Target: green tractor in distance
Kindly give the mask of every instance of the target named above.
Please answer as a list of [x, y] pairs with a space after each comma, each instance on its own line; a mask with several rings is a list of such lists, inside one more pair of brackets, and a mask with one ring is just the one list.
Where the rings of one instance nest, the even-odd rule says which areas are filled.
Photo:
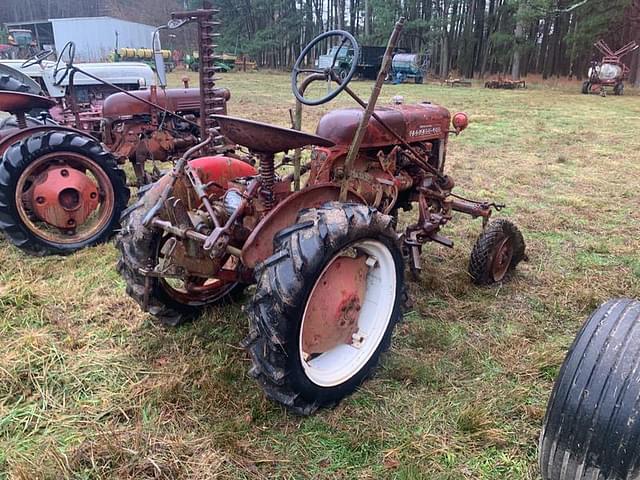
[[[216, 72], [221, 72], [226, 73], [232, 71], [235, 67], [237, 57], [235, 55], [223, 54], [214, 56], [214, 68]], [[184, 60], [185, 66], [192, 71], [198, 72], [200, 63], [199, 58], [199, 51], [194, 51], [190, 54], [185, 55]]]
[[0, 55], [13, 59], [26, 59], [31, 57], [38, 50], [36, 41], [31, 30], [25, 29], [4, 29], [0, 28]]

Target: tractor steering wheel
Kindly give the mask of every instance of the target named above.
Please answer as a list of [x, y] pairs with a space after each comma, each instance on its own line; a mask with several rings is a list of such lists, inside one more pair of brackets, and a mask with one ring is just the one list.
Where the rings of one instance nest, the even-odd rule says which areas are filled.
[[[293, 93], [297, 100], [306, 105], [314, 106], [323, 104], [331, 100], [344, 90], [355, 74], [360, 53], [360, 48], [356, 40], [350, 33], [340, 30], [332, 30], [319, 35], [306, 46], [294, 64], [291, 79]], [[341, 40], [331, 60], [331, 65], [327, 67], [302, 68], [303, 61], [312, 49], [329, 37], [337, 37]], [[304, 93], [307, 87], [316, 81], [323, 81], [327, 82], [328, 93], [323, 97], [316, 99], [312, 99], [305, 97]], [[341, 69], [336, 69], [336, 62], [341, 51], [346, 45], [347, 51], [353, 49], [350, 69], [346, 73]], [[298, 81], [300, 74], [309, 74], [299, 86]], [[335, 90], [331, 90], [331, 82], [335, 82], [339, 85]]]
[[[75, 56], [75, 52], [76, 48], [74, 42], [69, 41], [63, 48], [59, 55], [54, 67], [53, 75], [54, 85], [59, 86], [66, 77], [69, 71], [72, 67]], [[65, 54], [69, 57], [64, 61], [64, 65], [61, 65]]]
[[36, 64], [41, 64], [41, 62], [50, 56], [54, 54], [54, 50], [48, 50], [44, 49], [39, 52], [33, 55], [22, 63], [21, 68], [26, 68]]

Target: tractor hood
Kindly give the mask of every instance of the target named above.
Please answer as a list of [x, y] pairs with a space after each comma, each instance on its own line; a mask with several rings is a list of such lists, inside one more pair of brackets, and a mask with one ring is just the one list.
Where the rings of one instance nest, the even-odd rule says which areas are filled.
[[[144, 63], [130, 62], [120, 62], [118, 63], [81, 63], [75, 64], [78, 68], [103, 80], [121, 87], [129, 87], [134, 86], [141, 89], [147, 88], [155, 83], [155, 76], [150, 66]], [[48, 95], [56, 98], [65, 96], [70, 79], [70, 74], [66, 75], [60, 85], [54, 85], [53, 73], [55, 66], [55, 62], [44, 60], [41, 65], [36, 64], [25, 68], [21, 67], [24, 60], [2, 60], [0, 63], [17, 71], [43, 84], [46, 88]], [[78, 72], [74, 77], [74, 86], [102, 85], [102, 83]]]
[[[449, 130], [450, 114], [448, 110], [442, 107], [425, 102], [419, 104], [397, 105], [376, 108], [376, 112], [384, 122], [408, 143], [413, 143], [443, 138]], [[331, 140], [338, 145], [349, 145], [352, 141], [363, 113], [363, 109], [341, 109], [330, 112], [322, 117], [317, 127], [316, 134]], [[369, 122], [362, 144], [362, 148], [378, 148], [398, 143], [394, 136], [389, 133], [377, 120], [372, 117]]]
[[[200, 106], [200, 88], [174, 88], [176, 89], [157, 90], [157, 99], [156, 103], [161, 107], [174, 112], [188, 112], [195, 113], [199, 112]], [[120, 92], [111, 95], [105, 99], [103, 106], [103, 117], [111, 119], [135, 115], [147, 115], [151, 113], [151, 107], [148, 105], [131, 97], [124, 93]], [[224, 111], [218, 112], [226, 115], [226, 102], [230, 97], [229, 89], [221, 88], [214, 89], [214, 96], [220, 99]], [[130, 93], [137, 97], [147, 101], [151, 101], [151, 90], [143, 90], [130, 92]]]

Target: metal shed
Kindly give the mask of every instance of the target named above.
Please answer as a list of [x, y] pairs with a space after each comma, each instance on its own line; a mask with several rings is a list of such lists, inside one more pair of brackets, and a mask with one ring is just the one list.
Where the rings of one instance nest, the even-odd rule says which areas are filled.
[[59, 53], [68, 41], [73, 41], [76, 45], [76, 58], [80, 61], [98, 61], [105, 60], [116, 46], [116, 34], [118, 38], [118, 45], [135, 48], [151, 48], [151, 38], [155, 27], [149, 25], [128, 21], [106, 16], [96, 17], [60, 18], [28, 22], [16, 22], [5, 24], [10, 28], [23, 28], [31, 30], [40, 46], [53, 45]]

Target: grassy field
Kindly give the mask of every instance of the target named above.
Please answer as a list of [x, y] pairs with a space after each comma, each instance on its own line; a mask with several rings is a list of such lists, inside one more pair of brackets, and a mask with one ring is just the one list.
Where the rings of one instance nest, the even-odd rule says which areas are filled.
[[[381, 103], [400, 93], [407, 102], [429, 100], [470, 114], [470, 128], [450, 143], [448, 165], [462, 195], [492, 199], [509, 205], [503, 214], [518, 223], [524, 233], [530, 258], [509, 283], [488, 288], [473, 287], [466, 274], [468, 256], [481, 224], [460, 216], [444, 232], [457, 242], [453, 251], [432, 244], [425, 249], [423, 279], [408, 283], [413, 305], [395, 334], [393, 344], [376, 377], [334, 409], [301, 419], [268, 401], [247, 373], [248, 359], [238, 344], [245, 334], [246, 320], [239, 304], [208, 312], [194, 323], [173, 331], [159, 328], [125, 295], [123, 282], [115, 270], [117, 252], [111, 243], [66, 257], [29, 258], [0, 238], [0, 478], [182, 478], [509, 479], [537, 479], [536, 445], [547, 399], [560, 363], [582, 321], [599, 303], [613, 296], [640, 297], [640, 214], [638, 208], [640, 180], [640, 96], [582, 96], [577, 83], [559, 87], [535, 85], [521, 92], [419, 85], [384, 86]], [[229, 113], [288, 126], [292, 98], [285, 74], [227, 74], [218, 84], [232, 89]], [[351, 104], [342, 96], [328, 106], [305, 109], [304, 129], [312, 130], [319, 117], [330, 108]], [[354, 82], [354, 88], [365, 95], [372, 83]]]

